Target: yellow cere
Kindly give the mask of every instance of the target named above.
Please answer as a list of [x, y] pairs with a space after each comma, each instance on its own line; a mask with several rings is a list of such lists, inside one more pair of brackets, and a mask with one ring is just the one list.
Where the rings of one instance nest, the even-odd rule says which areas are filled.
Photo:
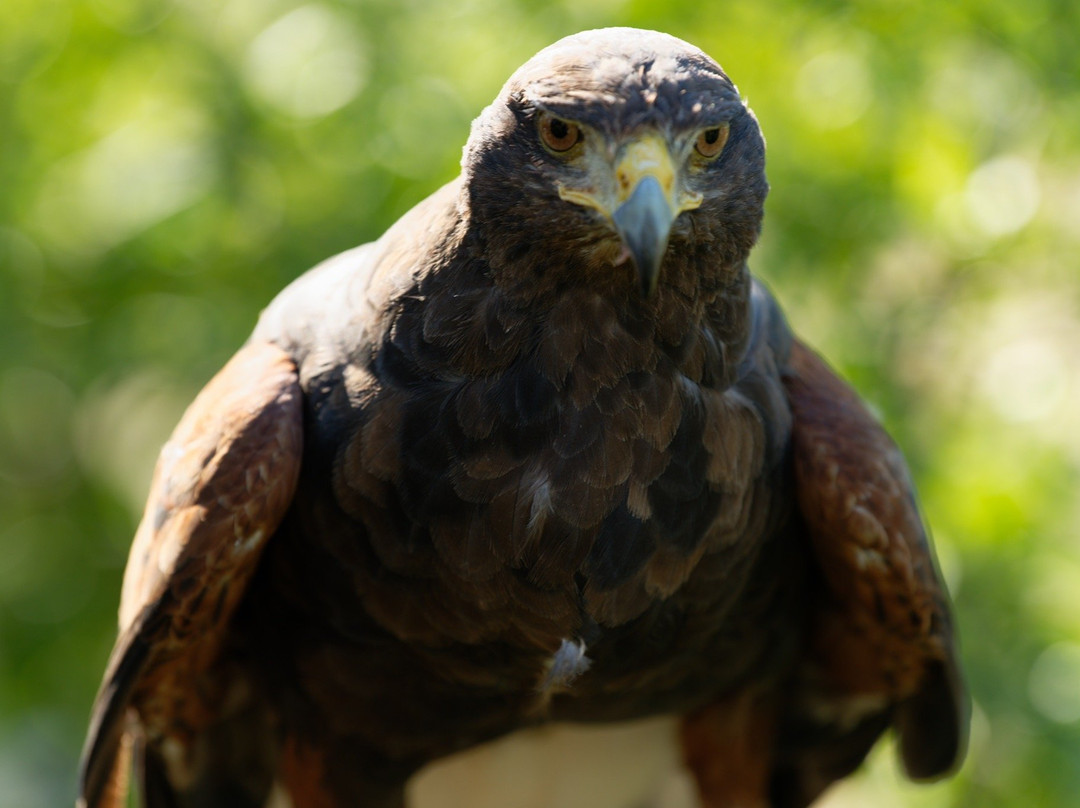
[[617, 198], [620, 203], [628, 199], [637, 185], [645, 176], [652, 176], [656, 178], [670, 200], [675, 182], [675, 169], [667, 145], [659, 135], [647, 134], [629, 143], [623, 148], [621, 156], [616, 165], [615, 173], [618, 185]]
[[[665, 139], [658, 134], [650, 132], [626, 143], [620, 150], [613, 169], [614, 183], [613, 193], [604, 193], [595, 188], [578, 188], [561, 185], [559, 189], [560, 198], [572, 203], [596, 209], [610, 217], [615, 209], [629, 198], [639, 183], [648, 175], [656, 178], [667, 197], [673, 216], [683, 211], [695, 209], [701, 205], [704, 197], [699, 193], [680, 188], [679, 173]], [[597, 178], [599, 166], [593, 165], [588, 172], [591, 178]], [[597, 155], [586, 154], [586, 162], [595, 163]]]

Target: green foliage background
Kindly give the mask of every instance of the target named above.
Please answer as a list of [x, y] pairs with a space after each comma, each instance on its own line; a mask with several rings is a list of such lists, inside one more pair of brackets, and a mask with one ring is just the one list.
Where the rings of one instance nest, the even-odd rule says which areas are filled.
[[953, 593], [975, 702], [970, 758], [955, 780], [925, 789], [899, 783], [889, 750], [880, 750], [858, 780], [831, 795], [832, 806], [1070, 806], [1080, 802], [1080, 326], [1080, 5], [1064, 0], [926, 2], [759, 0], [716, 2], [437, 0], [3, 0], [0, 17], [0, 802], [14, 808], [71, 804], [76, 759], [89, 706], [112, 639], [120, 576], [158, 446], [195, 392], [246, 336], [259, 310], [290, 278], [332, 253], [375, 237], [407, 208], [454, 174], [469, 123], [514, 68], [549, 41], [581, 29], [619, 23], [661, 29], [695, 42], [721, 61], [756, 111], [768, 139], [771, 183], [765, 234], [752, 263], [777, 291], [796, 327], [824, 351], [870, 400], [909, 454]]

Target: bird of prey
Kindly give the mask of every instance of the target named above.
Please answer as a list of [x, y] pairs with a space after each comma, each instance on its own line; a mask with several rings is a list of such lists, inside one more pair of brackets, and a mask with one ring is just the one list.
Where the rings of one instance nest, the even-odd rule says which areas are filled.
[[521, 66], [475, 122], [463, 154], [461, 176], [409, 211], [378, 240], [331, 258], [290, 285], [265, 310], [250, 339], [197, 397], [162, 450], [123, 582], [119, 635], [94, 707], [83, 760], [80, 805], [119, 807], [132, 779], [150, 808], [290, 804], [300, 808], [402, 808], [408, 778], [431, 761], [518, 730], [550, 722], [616, 722], [657, 715], [679, 716], [682, 754], [703, 806], [803, 807], [853, 769], [891, 726], [907, 774], [923, 780], [949, 772], [962, 756], [968, 711], [947, 603], [902, 455], [850, 388], [790, 331], [772, 295], [749, 274], [747, 259], [761, 229], [767, 186], [760, 126], [716, 61], [683, 41], [655, 32], [609, 28], [564, 38]]

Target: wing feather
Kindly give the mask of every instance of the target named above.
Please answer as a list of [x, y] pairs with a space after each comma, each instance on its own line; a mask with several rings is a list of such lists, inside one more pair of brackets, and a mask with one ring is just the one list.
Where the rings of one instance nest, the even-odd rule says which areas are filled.
[[901, 757], [910, 776], [921, 779], [939, 776], [953, 768], [962, 756], [967, 722], [967, 702], [959, 667], [947, 598], [921, 518], [907, 467], [898, 448], [847, 385], [807, 346], [795, 341], [785, 382], [793, 413], [793, 451], [798, 501], [826, 587], [815, 618], [811, 647], [812, 663], [824, 689], [845, 694], [854, 712], [847, 718], [853, 726], [877, 705], [895, 705], [893, 720], [900, 734]]
[[189, 693], [190, 683], [215, 661], [231, 616], [243, 594], [263, 548], [287, 510], [296, 487], [302, 455], [302, 398], [293, 361], [283, 350], [267, 342], [250, 342], [211, 380], [188, 409], [159, 455], [146, 508], [130, 552], [121, 599], [120, 632], [94, 707], [82, 761], [80, 806], [113, 808], [127, 764], [117, 752], [122, 745], [131, 745], [129, 717], [134, 710], [141, 732], [153, 738], [167, 733], [172, 723], [182, 723], [189, 731], [208, 719], [205, 706]]

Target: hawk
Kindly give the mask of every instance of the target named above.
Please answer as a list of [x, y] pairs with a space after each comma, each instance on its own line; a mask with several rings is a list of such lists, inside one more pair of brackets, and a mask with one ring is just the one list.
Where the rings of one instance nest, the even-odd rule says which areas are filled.
[[882, 733], [895, 729], [904, 768], [916, 780], [941, 776], [961, 758], [968, 711], [947, 604], [902, 455], [850, 388], [790, 330], [774, 298], [748, 271], [747, 258], [760, 232], [767, 186], [760, 126], [716, 61], [683, 41], [655, 32], [610, 28], [564, 38], [526, 62], [476, 120], [464, 150], [461, 175], [400, 218], [381, 238], [330, 259], [295, 281], [268, 306], [249, 340], [197, 397], [161, 452], [124, 578], [118, 637], [95, 704], [83, 759], [80, 805], [119, 807], [133, 778], [149, 807], [265, 806], [273, 794], [299, 808], [402, 808], [406, 781], [430, 761], [518, 730], [550, 722], [616, 722], [656, 715], [679, 716], [681, 751], [703, 806], [804, 806], [857, 767]]

